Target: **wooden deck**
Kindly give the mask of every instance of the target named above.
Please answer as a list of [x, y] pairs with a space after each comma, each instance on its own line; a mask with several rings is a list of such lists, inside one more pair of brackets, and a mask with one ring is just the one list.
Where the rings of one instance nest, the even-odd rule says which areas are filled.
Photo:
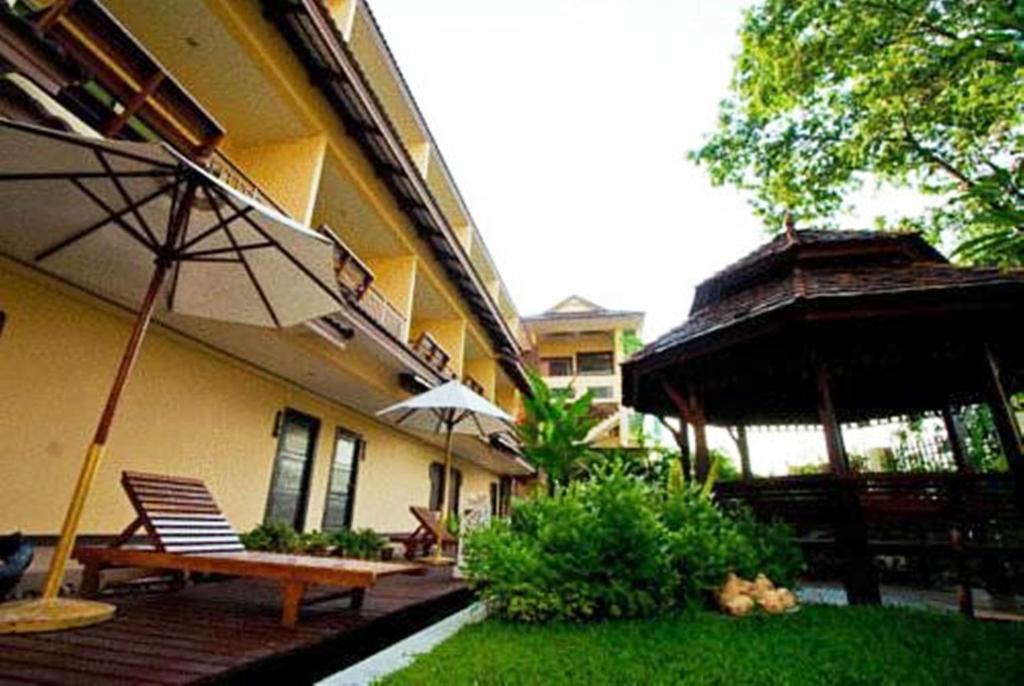
[[451, 579], [449, 570], [431, 570], [426, 576], [389, 576], [367, 592], [362, 610], [349, 610], [347, 597], [304, 606], [297, 629], [280, 627], [280, 594], [276, 584], [244, 580], [204, 583], [184, 590], [131, 595], [112, 599], [119, 607], [116, 617], [105, 624], [59, 633], [3, 637], [0, 649], [0, 683], [177, 684], [203, 682], [309, 683], [368, 656], [467, 604], [471, 595], [462, 582]]

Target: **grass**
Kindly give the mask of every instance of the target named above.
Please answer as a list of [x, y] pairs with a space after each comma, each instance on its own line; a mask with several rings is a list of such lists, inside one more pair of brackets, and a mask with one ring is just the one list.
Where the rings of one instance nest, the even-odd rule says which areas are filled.
[[451, 639], [383, 682], [391, 686], [406, 684], [632, 684], [880, 684], [948, 684], [1024, 684], [1024, 625], [987, 623], [944, 614], [894, 608], [806, 606], [795, 615], [735, 619], [706, 611], [653, 620], [576, 625], [525, 626], [493, 620], [465, 628]]

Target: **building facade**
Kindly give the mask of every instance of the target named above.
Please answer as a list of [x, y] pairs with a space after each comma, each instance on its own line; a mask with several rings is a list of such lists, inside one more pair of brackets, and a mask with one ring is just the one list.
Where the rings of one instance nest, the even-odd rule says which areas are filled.
[[[515, 307], [364, 0], [146, 0], [1, 0], [0, 5], [0, 117], [97, 137], [165, 142], [211, 170], [232, 187], [331, 237], [336, 244], [338, 288], [346, 306], [336, 315], [280, 331], [188, 318], [159, 308], [126, 395], [80, 529], [84, 534], [115, 534], [133, 518], [117, 478], [122, 468], [204, 478], [229, 518], [241, 530], [271, 519], [293, 523], [299, 530], [370, 527], [385, 533], [412, 530], [411, 505], [440, 507], [441, 438], [403, 430], [375, 419], [378, 409], [449, 379], [457, 377], [514, 416], [527, 386], [520, 358], [526, 341]], [[5, 438], [0, 464], [6, 495], [0, 499], [0, 531], [19, 530], [44, 538], [55, 534], [132, 321], [133, 302], [67, 282], [0, 252], [0, 432]], [[454, 447], [458, 506], [500, 508], [514, 478], [533, 472], [507, 441], [458, 437]], [[8, 171], [18, 161], [0, 160]]]
[[522, 321], [531, 337], [531, 355], [546, 383], [553, 388], [572, 386], [578, 396], [590, 390], [593, 397], [593, 407], [601, 422], [590, 432], [595, 446], [601, 448], [634, 447], [642, 428], [636, 424], [643, 419], [623, 406], [621, 400], [621, 365], [629, 355], [634, 341], [639, 342], [644, 316], [642, 312], [609, 310], [578, 296], [570, 296], [542, 314], [525, 317]]

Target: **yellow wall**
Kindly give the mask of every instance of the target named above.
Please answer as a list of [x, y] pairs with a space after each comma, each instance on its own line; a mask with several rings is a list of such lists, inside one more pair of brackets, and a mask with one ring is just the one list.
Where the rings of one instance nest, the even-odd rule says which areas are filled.
[[551, 338], [540, 336], [537, 341], [537, 352], [542, 357], [574, 356], [579, 352], [600, 352], [613, 351], [615, 340], [610, 331], [608, 334], [592, 334], [576, 336], [566, 336]]
[[[320, 528], [336, 426], [362, 434], [367, 441], [366, 460], [361, 463], [353, 524], [383, 531], [408, 531], [414, 526], [408, 505], [428, 503], [430, 462], [443, 459], [440, 450], [350, 410], [156, 327], [147, 338], [112, 433], [108, 452], [84, 515], [83, 533], [113, 533], [124, 527], [133, 516], [119, 485], [119, 472], [126, 468], [196, 476], [205, 479], [231, 521], [241, 530], [251, 527], [263, 517], [277, 441], [272, 435], [275, 413], [288, 406], [322, 420], [307, 514], [307, 528]], [[129, 315], [0, 260], [0, 307], [7, 312], [7, 324], [0, 340], [0, 436], [4, 436], [0, 467], [4, 496], [0, 500], [0, 529], [39, 534], [55, 534], [129, 329]], [[475, 489], [485, 490], [495, 477], [474, 465], [456, 461], [465, 474], [464, 500]]]
[[242, 148], [226, 148], [226, 152], [232, 161], [242, 169], [276, 202], [301, 223], [308, 224], [311, 220], [325, 158], [327, 139], [323, 136], [309, 136]]

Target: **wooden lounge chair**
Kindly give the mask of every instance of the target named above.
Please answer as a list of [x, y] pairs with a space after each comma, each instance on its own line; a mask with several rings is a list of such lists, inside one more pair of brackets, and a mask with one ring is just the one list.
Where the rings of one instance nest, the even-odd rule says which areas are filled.
[[[420, 555], [428, 554], [437, 540], [437, 533], [440, 528], [440, 516], [439, 512], [423, 507], [411, 506], [410, 511], [418, 522], [417, 528], [409, 535], [401, 538], [400, 542], [404, 544], [406, 558], [410, 560]], [[443, 532], [442, 548], [451, 548], [457, 545], [458, 539], [449, 532]]]
[[[320, 585], [351, 587], [352, 607], [361, 607], [366, 588], [372, 587], [378, 578], [394, 574], [423, 574], [424, 567], [406, 563], [401, 564], [314, 556], [247, 551], [201, 480], [123, 471], [122, 484], [138, 516], [115, 540], [110, 547], [79, 547], [74, 552], [74, 557], [84, 565], [82, 591], [87, 594], [98, 592], [100, 571], [106, 567], [127, 566], [176, 571], [182, 573], [201, 572], [277, 581], [282, 588], [282, 624], [287, 627], [295, 627], [303, 594], [309, 586]], [[152, 547], [124, 547], [140, 529], [144, 530]]]

